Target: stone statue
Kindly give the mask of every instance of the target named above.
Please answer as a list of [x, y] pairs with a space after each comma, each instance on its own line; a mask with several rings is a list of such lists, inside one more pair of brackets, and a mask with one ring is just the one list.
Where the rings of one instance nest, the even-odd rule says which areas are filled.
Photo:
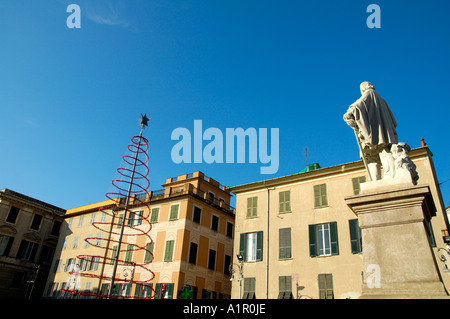
[[[416, 184], [418, 176], [415, 170], [415, 166], [409, 158], [408, 153], [410, 149], [406, 143], [398, 143], [398, 137], [396, 129], [397, 123], [395, 118], [391, 110], [385, 100], [375, 91], [375, 87], [369, 82], [365, 81], [360, 84], [361, 97], [350, 106], [344, 116], [344, 121], [355, 130], [355, 134], [360, 148], [360, 155], [365, 164], [371, 181], [382, 180], [381, 169], [383, 167], [383, 179], [395, 178], [396, 174], [396, 167], [402, 170], [409, 171], [413, 184]], [[394, 148], [396, 157], [395, 158], [392, 152], [393, 144]], [[395, 163], [396, 159], [398, 159], [399, 163]]]

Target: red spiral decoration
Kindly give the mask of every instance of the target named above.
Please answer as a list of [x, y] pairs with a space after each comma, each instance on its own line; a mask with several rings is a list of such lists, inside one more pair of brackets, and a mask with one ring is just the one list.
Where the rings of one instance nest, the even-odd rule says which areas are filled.
[[[150, 183], [148, 177], [148, 140], [142, 136], [142, 130], [140, 135], [132, 138], [131, 143], [128, 147], [129, 154], [123, 156], [123, 161], [131, 167], [121, 167], [116, 170], [122, 177], [113, 180], [112, 184], [118, 190], [105, 194], [114, 204], [99, 209], [111, 218], [111, 222], [95, 222], [91, 224], [108, 236], [102, 237], [89, 237], [85, 239], [88, 244], [95, 247], [102, 248], [105, 252], [104, 256], [92, 255], [77, 255], [81, 265], [95, 261], [102, 266], [102, 274], [95, 274], [83, 272], [79, 264], [76, 268], [68, 273], [73, 277], [81, 276], [97, 278], [104, 284], [115, 283], [112, 292], [100, 290], [96, 293], [88, 291], [79, 291], [76, 286], [62, 291], [74, 294], [102, 298], [119, 298], [150, 299], [155, 296], [155, 292], [149, 283], [154, 277], [154, 273], [148, 268], [153, 259], [150, 247], [153, 242], [149, 234], [152, 227], [149, 218], [150, 212], [148, 190]], [[131, 296], [131, 288], [128, 294], [115, 288], [126, 284], [133, 284], [130, 286], [140, 287], [142, 294]], [[126, 255], [133, 256], [140, 251], [151, 256], [150, 261], [138, 263], [132, 256], [127, 262]], [[136, 270], [139, 270], [139, 280], [134, 280], [133, 276]], [[138, 237], [140, 242], [146, 241], [144, 246], [136, 244]], [[115, 251], [114, 247], [121, 247]]]

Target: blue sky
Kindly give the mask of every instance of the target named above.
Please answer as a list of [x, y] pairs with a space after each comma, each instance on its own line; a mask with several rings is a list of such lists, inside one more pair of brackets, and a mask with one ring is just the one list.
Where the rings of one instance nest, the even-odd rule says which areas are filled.
[[[308, 163], [317, 162], [324, 167], [357, 160], [359, 155], [353, 132], [341, 118], [349, 105], [360, 96], [359, 85], [363, 80], [371, 81], [390, 106], [397, 120], [399, 139], [414, 148], [420, 146], [420, 138], [424, 137], [431, 150], [440, 183], [450, 179], [448, 134], [449, 48], [450, 25], [448, 21], [449, 1], [299, 1], [172, 0], [168, 1], [130, 0], [66, 0], [43, 1], [3, 0], [0, 4], [0, 147], [0, 188], [9, 188], [67, 209], [105, 199], [132, 136], [139, 133], [137, 118], [144, 112], [152, 119], [143, 135], [149, 139], [150, 189], [160, 189], [166, 178], [200, 170], [225, 185], [231, 186], [296, 173], [305, 166], [304, 148], [309, 147]], [[272, 175], [260, 175], [261, 163], [224, 164], [175, 164], [171, 158], [171, 149], [177, 142], [170, 139], [175, 128], [184, 127], [193, 132], [194, 120], [202, 120], [203, 128], [215, 127], [225, 132], [226, 128], [279, 128], [279, 171]], [[373, 2], [381, 7], [381, 29], [368, 29], [366, 7]], [[66, 24], [68, 4], [79, 4], [81, 11], [81, 29], [69, 29]], [[449, 182], [441, 185], [444, 201], [447, 206], [450, 200]]]

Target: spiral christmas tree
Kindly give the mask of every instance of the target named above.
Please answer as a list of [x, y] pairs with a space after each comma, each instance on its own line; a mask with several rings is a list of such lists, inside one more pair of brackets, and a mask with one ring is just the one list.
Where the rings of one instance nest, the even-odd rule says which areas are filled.
[[[154, 274], [150, 269], [150, 264], [153, 259], [151, 248], [153, 242], [149, 234], [151, 227], [149, 216], [150, 211], [148, 191], [149, 185], [148, 172], [148, 140], [142, 136], [143, 130], [148, 124], [148, 118], [143, 114], [140, 122], [141, 130], [139, 136], [134, 136], [128, 146], [128, 154], [123, 157], [124, 167], [117, 168], [118, 178], [112, 181], [115, 191], [107, 193], [106, 196], [112, 204], [101, 208], [101, 212], [109, 216], [109, 222], [93, 222], [93, 226], [102, 232], [102, 237], [89, 237], [84, 240], [90, 245], [99, 248], [103, 255], [78, 255], [79, 263], [69, 273], [69, 282], [76, 283], [78, 277], [89, 277], [98, 278], [103, 287], [96, 292], [80, 291], [77, 284], [68, 284], [68, 288], [62, 291], [79, 295], [103, 298], [120, 298], [149, 299], [154, 297], [155, 293], [149, 282], [154, 278]], [[100, 274], [95, 274], [83, 271], [85, 264], [98, 263], [102, 270]], [[149, 256], [141, 262], [134, 256]], [[134, 275], [137, 270], [139, 274], [139, 280], [134, 280]], [[135, 292], [133, 296], [130, 288], [135, 286]]]

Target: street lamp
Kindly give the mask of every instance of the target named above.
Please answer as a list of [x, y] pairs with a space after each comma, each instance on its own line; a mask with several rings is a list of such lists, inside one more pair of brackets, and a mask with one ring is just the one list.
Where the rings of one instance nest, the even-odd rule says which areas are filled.
[[[446, 248], [438, 248], [437, 253], [438, 255], [440, 260], [444, 263], [442, 272], [450, 272], [450, 271], [447, 264], [447, 257], [449, 257], [450, 255], [450, 245], [446, 245]], [[439, 252], [442, 250], [443, 251], [439, 257]]]
[[[231, 274], [230, 281], [233, 281], [234, 279], [234, 273], [239, 272], [239, 278], [237, 279], [239, 282], [239, 298], [242, 298], [242, 293], [241, 295], [242, 287], [242, 280], [244, 279], [243, 275], [244, 259], [242, 255], [238, 254], [237, 257], [239, 264], [234, 263], [229, 266], [230, 270], [229, 268]], [[235, 270], [235, 265], [238, 268], [236, 269]]]

